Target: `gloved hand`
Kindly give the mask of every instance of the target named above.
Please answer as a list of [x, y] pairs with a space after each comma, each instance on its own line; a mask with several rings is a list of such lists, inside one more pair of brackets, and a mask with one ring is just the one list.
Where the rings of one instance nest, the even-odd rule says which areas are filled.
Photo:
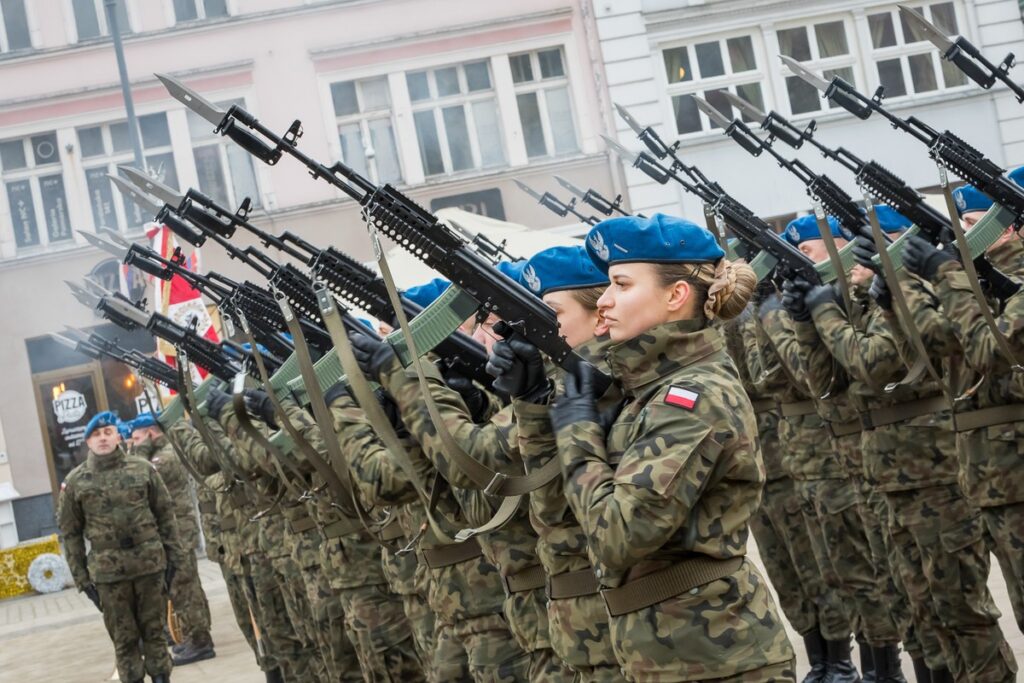
[[349, 337], [355, 357], [365, 375], [373, 381], [380, 381], [383, 370], [389, 367], [395, 357], [394, 347], [382, 340], [377, 340], [363, 334], [355, 333]]
[[943, 264], [951, 261], [958, 260], [958, 254], [953, 247], [940, 250], [920, 237], [914, 235], [908, 237], [903, 252], [903, 263], [908, 271], [928, 281], [933, 281], [937, 275], [939, 267]]
[[165, 588], [169, 591], [176, 573], [176, 568], [172, 563], [168, 561], [165, 568], [164, 575], [164, 580]]
[[563, 394], [557, 397], [550, 410], [550, 418], [553, 429], [556, 434], [563, 429], [575, 423], [591, 422], [601, 426], [601, 418], [598, 413], [596, 402], [598, 398], [594, 395], [593, 380], [594, 367], [587, 363], [582, 363], [572, 372], [565, 373]]
[[469, 410], [471, 418], [474, 423], [481, 422], [489, 403], [484, 391], [477, 386], [472, 380], [454, 372], [450, 372], [445, 378], [446, 384], [460, 395]]
[[90, 583], [83, 587], [82, 591], [86, 596], [96, 607], [101, 613], [103, 611], [98, 591], [94, 584]]
[[873, 279], [868, 293], [884, 311], [891, 311], [893, 303], [892, 294], [884, 278], [880, 275], [875, 275]]
[[777, 290], [774, 283], [770, 277], [765, 277], [757, 283], [752, 300], [755, 304], [759, 304], [771, 297], [775, 294]]
[[864, 236], [858, 236], [855, 240], [852, 249], [852, 255], [857, 263], [874, 272], [879, 275], [881, 271], [880, 265], [875, 263], [872, 259], [878, 254], [873, 241]]
[[824, 305], [831, 303], [838, 304], [841, 308], [843, 307], [841, 295], [832, 284], [828, 285], [819, 285], [814, 287], [804, 295], [804, 303], [808, 311], [813, 314], [814, 310]]
[[217, 388], [213, 386], [207, 395], [206, 402], [206, 412], [208, 417], [214, 420], [218, 420], [220, 414], [223, 409], [231, 400], [231, 396]]
[[813, 285], [800, 278], [796, 280], [787, 280], [783, 285], [782, 308], [786, 310], [795, 322], [807, 322], [811, 320], [811, 314], [805, 302], [804, 298]]
[[275, 413], [273, 404], [268, 394], [261, 390], [252, 388], [245, 391], [244, 396], [245, 407], [248, 414], [261, 420], [270, 427], [274, 429], [278, 428], [275, 417]]
[[760, 301], [757, 311], [759, 318], [763, 320], [768, 314], [774, 311], [783, 309], [782, 293], [775, 292], [771, 295], [766, 297]]
[[536, 403], [546, 396], [550, 389], [550, 383], [545, 376], [542, 357], [536, 347], [521, 338], [512, 337], [495, 342], [486, 367], [487, 372], [496, 378], [493, 384], [494, 388], [511, 396]]

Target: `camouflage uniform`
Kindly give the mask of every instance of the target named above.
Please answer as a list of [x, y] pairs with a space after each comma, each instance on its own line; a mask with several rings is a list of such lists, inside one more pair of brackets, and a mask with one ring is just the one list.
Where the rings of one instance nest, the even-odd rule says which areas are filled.
[[[943, 410], [884, 424], [883, 413], [871, 413], [863, 434], [865, 476], [885, 497], [888, 506], [890, 527], [918, 631], [933, 628], [945, 656], [945, 664], [955, 676], [988, 681], [1012, 680], [1016, 665], [997, 624], [999, 614], [986, 587], [989, 563], [979, 512], [963, 495], [957, 485], [957, 463], [950, 411]], [[816, 308], [812, 315], [821, 340], [833, 358], [866, 387], [875, 388], [902, 380], [907, 371], [908, 347], [892, 314], [870, 314], [864, 334], [856, 333], [837, 304], [830, 303]], [[923, 331], [929, 329], [928, 348], [939, 358], [953, 350], [934, 331], [945, 326], [926, 322], [940, 320], [936, 300], [918, 281], [905, 279], [908, 302]], [[911, 385], [900, 384], [884, 399], [893, 411], [910, 401], [937, 396], [939, 388], [934, 381], [919, 380]], [[930, 669], [938, 663], [926, 648], [924, 653]]]
[[183, 634], [187, 641], [200, 645], [213, 645], [210, 633], [211, 620], [208, 601], [200, 581], [196, 554], [200, 543], [199, 527], [192, 495], [193, 488], [189, 474], [165, 436], [160, 436], [155, 439], [150, 439], [143, 447], [134, 447], [139, 456], [148, 460], [157, 468], [174, 501], [179, 534], [185, 554], [185, 564], [177, 569], [170, 590], [171, 601], [181, 622]]
[[[106, 456], [89, 453], [86, 461], [73, 469], [63, 483], [58, 506], [58, 522], [64, 538], [66, 556], [76, 586], [81, 590], [93, 583], [98, 591], [105, 625], [114, 646], [119, 678], [124, 682], [138, 681], [149, 675], [169, 674], [172, 666], [163, 633], [166, 616], [167, 596], [164, 585], [164, 571], [167, 565], [182, 566], [185, 560], [176, 529], [173, 503], [167, 490], [153, 466], [143, 459], [126, 456], [119, 448]], [[92, 544], [87, 557], [85, 539]]]
[[[569, 673], [551, 650], [545, 592], [542, 583], [515, 592], [507, 590], [503, 610], [518, 649], [498, 640], [487, 645], [493, 649], [492, 662], [508, 678], [558, 681], [572, 679]], [[436, 367], [424, 363], [431, 393], [450, 433], [468, 455], [494, 469], [513, 475], [522, 475], [523, 467], [511, 405], [505, 407], [483, 424], [474, 423], [460, 395], [448, 387]], [[477, 507], [487, 510], [486, 499], [473, 483], [446, 454], [421, 396], [419, 384], [413, 371], [403, 369], [396, 359], [383, 373], [381, 384], [395, 400], [407, 429], [420, 443], [427, 456], [450, 485], [467, 491], [466, 495], [479, 499]], [[478, 538], [486, 557], [499, 569], [503, 582], [508, 585], [509, 577], [534, 571], [542, 566], [537, 551], [537, 537], [530, 523], [527, 509], [521, 508], [511, 520], [502, 527]], [[469, 515], [469, 521], [475, 526], [485, 523], [492, 514], [488, 512], [482, 515]]]
[[[587, 537], [566, 501], [563, 480], [560, 476], [542, 487], [530, 492], [530, 520], [538, 536], [537, 550], [550, 581], [569, 581], [577, 588], [561, 598], [557, 593], [550, 596], [547, 606], [551, 644], [555, 653], [583, 681], [619, 681], [622, 676], [612, 645], [608, 611], [598, 591], [599, 587], [587, 551]], [[528, 472], [541, 468], [553, 457], [557, 457], [557, 444], [550, 420], [549, 406], [514, 400], [513, 405], [519, 440], [518, 447]], [[609, 345], [609, 339], [593, 339], [575, 350], [604, 371], [603, 353]], [[617, 389], [602, 398], [602, 407], [618, 401], [621, 397]]]
[[[957, 445], [961, 461], [960, 484], [964, 492], [980, 510], [1007, 585], [1018, 627], [1024, 632], [1024, 475], [1024, 420], [1005, 416], [985, 426], [968, 429], [957, 427]], [[953, 262], [940, 267], [937, 288], [943, 311], [950, 320], [970, 368], [985, 377], [973, 396], [973, 405], [958, 410], [958, 421], [968, 409], [980, 410], [1024, 404], [1024, 381], [1020, 372], [1012, 370], [983, 318], [979, 303], [974, 297], [965, 273], [959, 263]], [[1019, 278], [1024, 272], [1021, 261], [1024, 256], [1024, 246], [1019, 238], [1014, 237], [988, 251], [987, 258], [1004, 273]], [[1009, 299], [998, 321], [1003, 333], [1010, 338], [1015, 354], [1022, 354], [1020, 328], [1024, 322], [1024, 294], [1019, 293]]]
[[[596, 422], [578, 421], [558, 431], [557, 438], [569, 504], [585, 530], [593, 566], [602, 585], [613, 589], [643, 579], [644, 575], [677, 565], [712, 564], [717, 569], [731, 567], [722, 577], [650, 605], [611, 615], [611, 636], [616, 655], [627, 678], [642, 681], [678, 681], [736, 677], [752, 680], [794, 680], [793, 653], [767, 585], [755, 567], [744, 559], [748, 520], [756, 513], [765, 476], [756, 439], [756, 420], [735, 368], [726, 353], [721, 333], [698, 319], [661, 325], [608, 350], [608, 363], [628, 400], [607, 434]], [[690, 407], [669, 403], [672, 387], [698, 396]], [[617, 470], [608, 465], [622, 455]]]

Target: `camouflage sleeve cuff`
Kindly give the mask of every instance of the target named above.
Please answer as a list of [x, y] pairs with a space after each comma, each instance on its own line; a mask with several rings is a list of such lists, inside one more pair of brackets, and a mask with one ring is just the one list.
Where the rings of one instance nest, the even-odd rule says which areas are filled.
[[811, 344], [815, 344], [820, 342], [820, 337], [815, 323], [819, 321], [815, 317], [814, 321], [798, 322], [793, 323], [794, 334], [798, 341]]
[[[838, 304], [834, 303], [829, 303], [816, 307], [812, 313], [812, 317], [814, 324], [819, 324], [826, 323], [832, 320], [838, 319], [845, 322], [846, 318]], [[797, 330], [802, 325], [807, 324], [798, 322], [793, 325]]]
[[604, 431], [601, 426], [593, 422], [579, 422], [561, 430], [556, 435], [558, 451], [565, 477], [568, 482], [576, 470], [590, 462], [596, 460], [607, 464], [607, 456]]
[[936, 292], [942, 302], [946, 301], [944, 295], [955, 291], [972, 292], [971, 287], [966, 273], [959, 262], [954, 261], [943, 264], [940, 266], [936, 280]]

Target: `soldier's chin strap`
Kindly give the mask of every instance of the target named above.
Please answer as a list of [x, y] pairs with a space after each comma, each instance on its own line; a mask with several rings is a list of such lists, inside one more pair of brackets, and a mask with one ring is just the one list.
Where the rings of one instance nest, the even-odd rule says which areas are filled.
[[1020, 372], [1024, 369], [998, 324], [983, 293], [967, 241], [949, 184], [947, 171], [944, 165], [939, 161], [938, 167], [943, 194], [958, 248], [961, 255], [961, 263], [972, 291], [986, 324], [992, 335], [1000, 352], [1007, 361], [1014, 372]]

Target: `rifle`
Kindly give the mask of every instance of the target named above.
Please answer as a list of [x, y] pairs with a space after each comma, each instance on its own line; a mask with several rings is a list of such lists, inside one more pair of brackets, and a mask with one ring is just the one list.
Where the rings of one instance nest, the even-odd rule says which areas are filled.
[[[696, 167], [688, 166], [677, 160], [668, 169], [646, 152], [634, 153], [609, 138], [602, 136], [611, 149], [636, 168], [660, 184], [665, 184], [671, 179], [696, 196], [711, 210], [720, 215], [731, 230], [740, 240], [776, 260], [774, 267], [777, 274], [784, 279], [803, 278], [814, 284], [822, 284], [822, 279], [812, 261], [795, 247], [781, 238], [769, 225], [722, 189], [719, 185], [708, 180]], [[690, 179], [685, 179], [677, 173], [682, 169]]]
[[[615, 213], [624, 216], [628, 216], [633, 215], [621, 208], [621, 203], [623, 198], [621, 194], [617, 195], [614, 200], [609, 200], [595, 190], [591, 189], [583, 190], [564, 178], [558, 175], [554, 175], [554, 180], [582, 201], [594, 208], [604, 215], [610, 217]], [[638, 213], [637, 217], [646, 218], [643, 215]]]
[[[357, 201], [369, 226], [393, 240], [421, 260], [429, 264], [475, 300], [481, 312], [494, 313], [506, 323], [497, 329], [504, 334], [519, 333], [566, 370], [573, 371], [587, 362], [572, 350], [558, 330], [557, 320], [552, 310], [523, 287], [496, 270], [488, 260], [481, 256], [456, 232], [390, 185], [378, 186], [340, 162], [328, 167], [310, 157], [298, 149], [297, 143], [302, 134], [302, 122], [296, 119], [283, 136], [277, 135], [240, 106], [234, 105], [225, 112], [172, 78], [157, 74], [172, 96], [215, 125], [218, 132], [229, 137], [251, 154], [268, 164], [276, 164], [285, 152], [304, 165], [314, 178], [321, 178]], [[612, 380], [594, 368], [596, 390], [601, 394]]]
[[1013, 53], [1009, 53], [998, 66], [989, 61], [978, 48], [960, 34], [955, 41], [951, 41], [942, 30], [927, 20], [915, 10], [904, 6], [899, 6], [900, 15], [919, 30], [923, 35], [928, 40], [942, 52], [942, 58], [952, 63], [969, 78], [984, 89], [989, 90], [998, 79], [1010, 88], [1019, 103], [1024, 103], [1024, 89], [1008, 77], [1008, 72], [1015, 64], [1015, 57]]
[[[774, 139], [779, 139], [798, 150], [806, 140], [825, 157], [838, 163], [853, 173], [859, 185], [865, 188], [880, 202], [889, 206], [910, 220], [918, 228], [919, 234], [931, 244], [945, 248], [956, 248], [956, 240], [948, 217], [933, 207], [915, 190], [897, 176], [874, 161], [864, 161], [843, 147], [830, 148], [813, 137], [817, 125], [813, 120], [802, 131], [774, 110], [766, 114], [748, 102], [730, 93], [722, 93], [732, 104], [752, 118], [762, 120], [761, 127], [769, 133], [768, 144]], [[1021, 285], [994, 267], [984, 256], [980, 255], [974, 261], [976, 268], [985, 278], [991, 291], [1004, 301], [1015, 293]]]
[[135, 350], [128, 351], [120, 347], [115, 340], [108, 340], [94, 333], [90, 335], [88, 339], [77, 339], [57, 333], [51, 333], [51, 337], [61, 344], [75, 351], [95, 360], [101, 360], [105, 357], [121, 363], [131, 368], [140, 376], [168, 387], [173, 390], [177, 390], [177, 382], [172, 368], [156, 359], [144, 355]]
[[796, 75], [822, 92], [826, 98], [864, 121], [876, 112], [883, 117], [895, 128], [909, 134], [928, 148], [929, 155], [940, 167], [948, 169], [965, 181], [973, 185], [996, 203], [1013, 212], [1018, 220], [1024, 215], [1024, 189], [1005, 176], [1001, 168], [963, 140], [948, 130], [940, 133], [913, 116], [903, 119], [888, 111], [881, 104], [884, 94], [884, 87], [880, 86], [871, 98], [862, 94], [840, 76], [834, 76], [830, 83], [809, 71], [798, 62], [784, 56], [782, 60]]
[[535, 199], [543, 206], [547, 208], [560, 217], [565, 217], [570, 213], [582, 222], [592, 226], [598, 223], [598, 219], [592, 216], [587, 216], [581, 213], [575, 208], [576, 202], [574, 197], [567, 205], [549, 192], [542, 194], [538, 193], [524, 183], [517, 179], [513, 180], [519, 188]]

